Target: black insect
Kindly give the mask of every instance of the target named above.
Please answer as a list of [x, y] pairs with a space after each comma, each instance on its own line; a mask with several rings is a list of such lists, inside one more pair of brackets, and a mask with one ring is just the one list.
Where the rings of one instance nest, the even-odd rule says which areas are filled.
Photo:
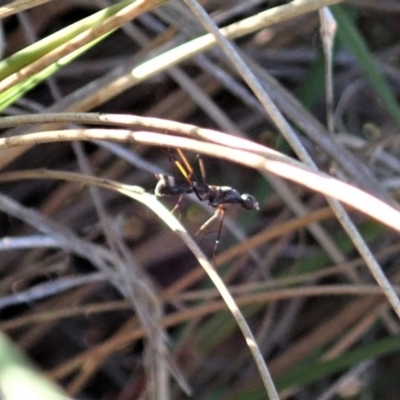
[[222, 228], [225, 211], [225, 207], [231, 204], [239, 204], [246, 210], [259, 209], [259, 205], [255, 197], [249, 194], [242, 194], [231, 187], [227, 186], [222, 186], [210, 185], [205, 182], [205, 176], [204, 167], [200, 158], [199, 161], [202, 177], [202, 182], [196, 180], [193, 170], [188, 161], [181, 150], [176, 149], [182, 161], [181, 162], [171, 155], [170, 156], [174, 163], [183, 175], [184, 179], [179, 179], [172, 176], [161, 174], [156, 174], [158, 182], [155, 188], [155, 195], [160, 197], [167, 196], [181, 196], [184, 194], [194, 193], [200, 201], [205, 202], [212, 207], [216, 208], [215, 214], [201, 226], [196, 235], [207, 227], [210, 223], [221, 215], [221, 220], [218, 232], [217, 239], [215, 243], [213, 256], [215, 256], [216, 249], [218, 245]]
[[155, 194], [160, 197], [167, 196], [175, 196], [185, 194], [195, 193], [199, 200], [206, 202], [211, 206], [218, 209], [219, 208], [229, 204], [239, 204], [246, 210], [258, 209], [258, 203], [252, 194], [242, 194], [231, 187], [227, 186], [220, 186], [210, 185], [193, 181], [190, 182], [183, 179], [178, 179], [172, 176], [160, 174], [155, 174], [158, 181], [155, 190]]

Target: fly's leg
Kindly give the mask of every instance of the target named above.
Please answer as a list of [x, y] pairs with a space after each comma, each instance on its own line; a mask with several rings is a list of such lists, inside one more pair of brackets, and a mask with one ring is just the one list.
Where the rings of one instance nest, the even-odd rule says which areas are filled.
[[208, 225], [221, 216], [217, 237], [215, 242], [214, 245], [212, 256], [212, 258], [214, 266], [216, 266], [216, 261], [215, 263], [216, 255], [222, 230], [225, 214], [225, 209], [222, 207], [217, 207], [215, 212], [212, 217], [207, 220], [198, 230], [195, 235], [196, 236], [202, 232], [206, 229]]
[[202, 182], [204, 184], [206, 184], [207, 180], [206, 176], [206, 172], [204, 164], [203, 159], [200, 155], [197, 155], [196, 157], [196, 161], [197, 159], [199, 165]]
[[[180, 195], [177, 202], [171, 211], [172, 215], [173, 214], [181, 208], [180, 206], [182, 202], [183, 198], [183, 195]], [[178, 219], [181, 220], [182, 214], [182, 213], [180, 210], [178, 213]]]
[[220, 222], [217, 236], [214, 246], [212, 257], [213, 263], [216, 268], [216, 256], [219, 243], [221, 235], [223, 225], [225, 214], [225, 209], [221, 207], [219, 208], [217, 208], [216, 213], [219, 209], [220, 210], [219, 213], [221, 214], [221, 218]]

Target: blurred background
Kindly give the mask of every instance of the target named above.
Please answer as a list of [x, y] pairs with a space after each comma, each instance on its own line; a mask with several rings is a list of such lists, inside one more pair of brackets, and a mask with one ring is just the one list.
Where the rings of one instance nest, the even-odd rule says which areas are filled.
[[[184, 243], [146, 206], [116, 192], [58, 180], [27, 179], [1, 183], [0, 214], [0, 329], [51, 379], [58, 383], [72, 398], [89, 399], [187, 398], [190, 390], [194, 399], [266, 399], [266, 394], [252, 357], [232, 316]], [[323, 196], [298, 185], [256, 172], [225, 160], [203, 156], [207, 184], [232, 187], [257, 198], [261, 210], [247, 211], [237, 206], [228, 207], [216, 253], [216, 267], [238, 302], [258, 342], [282, 399], [395, 399], [400, 397], [397, 368], [400, 324], [346, 233], [329, 210]], [[296, 158], [295, 153], [222, 51], [215, 47], [135, 82], [128, 77], [136, 67], [205, 33], [204, 28], [182, 1], [172, 1], [158, 7], [156, 2], [147, 2], [151, 12], [138, 12], [130, 21], [89, 46], [81, 55], [44, 66], [46, 55], [72, 40], [71, 26], [93, 30], [105, 20], [86, 19], [105, 9], [112, 16], [119, 2], [104, 0], [0, 2], [1, 31], [0, 102], [1, 117], [54, 112], [101, 112], [162, 118], [242, 136]], [[351, 0], [325, 10], [337, 25], [335, 41], [328, 53], [332, 58], [332, 77], [321, 31], [321, 14], [315, 11], [285, 18], [234, 39], [237, 48], [262, 85], [294, 127], [298, 137], [320, 169], [395, 203], [399, 193], [400, 154], [398, 97], [400, 89], [400, 4], [394, 0]], [[1, 151], [2, 172], [42, 168], [87, 174], [140, 186], [152, 194], [157, 183], [155, 174], [162, 173], [182, 178], [170, 158], [177, 155], [175, 149], [108, 142], [59, 142]], [[400, 244], [398, 234], [353, 210], [350, 216], [396, 290]], [[225, 1], [209, 0], [200, 2], [219, 27], [231, 25], [269, 10], [284, 10], [291, 2], [274, 0]], [[195, 196], [184, 196], [175, 214], [193, 237], [215, 210], [195, 200]], [[194, 238], [211, 260], [220, 224], [216, 220]], [[4, 137], [41, 130], [44, 126], [16, 125], [1, 131]], [[201, 176], [197, 153], [185, 152], [198, 180]], [[160, 384], [160, 370], [172, 375], [168, 385]], [[170, 210], [177, 204], [177, 197], [161, 199]], [[62, 129], [80, 127], [76, 123], [57, 125]], [[326, 88], [332, 89], [333, 95], [329, 100]], [[53, 38], [48, 48], [44, 38]], [[244, 246], [233, 254], [238, 243]]]

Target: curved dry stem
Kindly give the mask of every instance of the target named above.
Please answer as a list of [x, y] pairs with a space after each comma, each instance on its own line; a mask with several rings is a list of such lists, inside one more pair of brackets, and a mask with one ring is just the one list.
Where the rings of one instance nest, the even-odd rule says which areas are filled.
[[[254, 144], [258, 150], [264, 149], [264, 156], [259, 155], [259, 151], [244, 151], [224, 146], [181, 137], [145, 131], [137, 131], [110, 129], [70, 129], [64, 130], [41, 132], [0, 139], [0, 149], [4, 148], [62, 141], [85, 140], [109, 140], [125, 142], [138, 142], [152, 145], [172, 147], [177, 147], [228, 160], [268, 173], [272, 173], [305, 186], [320, 193], [341, 201], [400, 232], [400, 212], [396, 209], [377, 198], [353, 186], [332, 177], [324, 173], [316, 171], [293, 159], [260, 145]], [[240, 142], [246, 143], [250, 146], [251, 142], [240, 138]], [[2, 175], [2, 179], [6, 179], [6, 175]], [[237, 139], [232, 138], [232, 143]]]
[[[152, 145], [184, 148], [201, 153], [227, 159], [264, 172], [269, 172], [303, 185], [328, 196], [327, 200], [332, 206], [332, 202], [339, 200], [359, 210], [392, 228], [400, 232], [400, 212], [396, 209], [379, 199], [355, 187], [340, 181], [279, 153], [265, 150], [268, 156], [262, 156], [254, 152], [241, 150], [211, 143], [206, 143], [186, 138], [145, 131], [136, 132], [128, 130], [104, 129], [73, 129], [67, 130], [40, 132], [0, 139], [0, 148], [29, 145], [58, 141], [85, 140], [108, 140], [145, 143]], [[370, 251], [363, 241], [361, 236], [352, 223], [344, 223], [350, 219], [342, 208], [334, 207], [335, 213], [365, 260], [373, 276], [385, 293], [396, 314], [400, 317], [400, 302], [390, 283]]]
[[116, 191], [144, 204], [159, 216], [169, 227], [173, 231], [181, 238], [210, 278], [231, 312], [243, 334], [257, 365], [263, 382], [267, 387], [269, 374], [267, 367], [253, 335], [245, 319], [228, 289], [205, 255], [180, 223], [162, 203], [153, 195], [145, 192], [142, 188], [135, 186], [123, 184], [112, 180], [74, 173], [56, 171], [40, 170], [34, 171], [24, 171], [6, 174], [1, 175], [7, 180], [36, 178], [39, 179], [59, 179], [76, 182], [82, 184], [95, 185], [99, 187]]
[[[186, 4], [205, 28], [214, 36], [220, 47], [235, 68], [259, 100], [278, 129], [302, 162], [303, 162], [314, 171], [318, 171], [318, 167], [296, 133], [280, 111], [257, 77], [255, 73], [247, 64], [234, 46], [221, 32], [218, 27], [199, 3], [197, 0], [184, 0]], [[327, 200], [338, 220], [348, 235], [359, 252], [365, 260], [371, 272], [376, 280], [385, 291], [388, 298], [400, 319], [400, 300], [391, 288], [390, 284], [362, 236], [342, 205], [334, 198], [328, 196]], [[271, 381], [272, 388], [269, 394], [273, 398], [278, 397]], [[387, 199], [392, 205], [397, 206], [393, 201]], [[293, 3], [301, 4], [302, 0]]]

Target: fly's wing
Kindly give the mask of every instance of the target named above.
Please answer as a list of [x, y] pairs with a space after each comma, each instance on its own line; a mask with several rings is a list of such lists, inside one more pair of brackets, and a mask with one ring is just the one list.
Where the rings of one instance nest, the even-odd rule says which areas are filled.
[[196, 180], [193, 169], [185, 156], [182, 151], [178, 148], [176, 149], [181, 161], [180, 161], [176, 159], [174, 160], [175, 164], [180, 171], [184, 177], [189, 183], [192, 187], [196, 181]]
[[[182, 151], [178, 147], [176, 151], [180, 159], [178, 159], [169, 151], [168, 151], [170, 159], [177, 169], [178, 168], [184, 179], [178, 179], [171, 176], [161, 175], [155, 175], [159, 181], [155, 189], [155, 194], [158, 196], [168, 196], [179, 195], [187, 193], [195, 193], [197, 197], [200, 201], [208, 201], [209, 193], [210, 192], [209, 187], [205, 182], [199, 182], [196, 178], [192, 167]], [[204, 167], [200, 164], [203, 173]]]
[[177, 148], [177, 152], [181, 160], [174, 160], [176, 165], [191, 187], [193, 192], [194, 192], [200, 201], [204, 201], [207, 195], [208, 191], [208, 187], [205, 183], [201, 183], [197, 181], [193, 170], [190, 164], [181, 149]]

